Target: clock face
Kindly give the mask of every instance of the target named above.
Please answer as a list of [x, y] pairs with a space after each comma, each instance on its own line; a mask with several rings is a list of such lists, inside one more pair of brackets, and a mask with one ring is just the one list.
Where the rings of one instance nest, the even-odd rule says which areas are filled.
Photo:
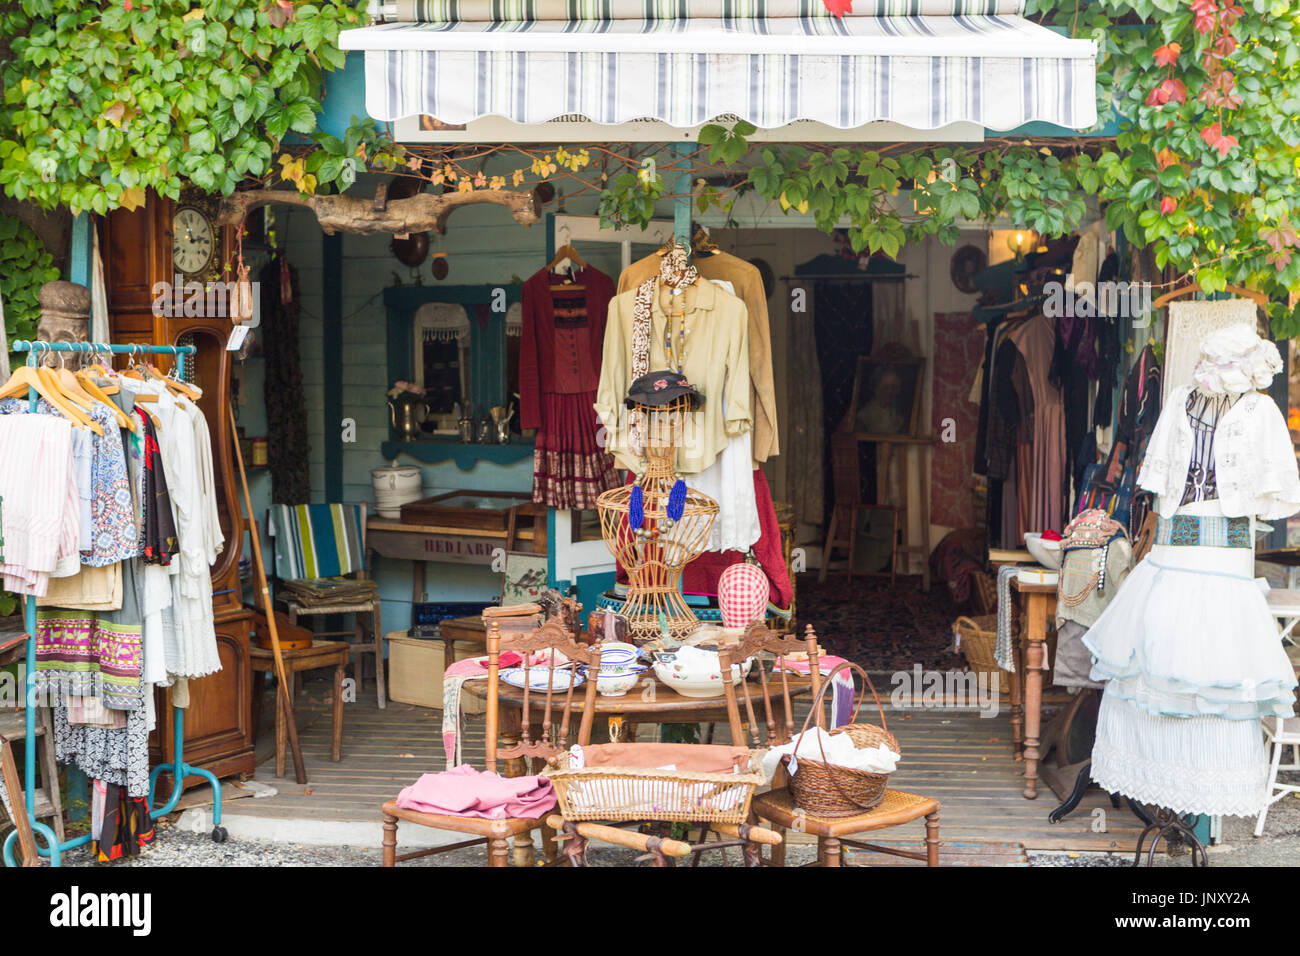
[[205, 268], [213, 257], [214, 250], [213, 231], [210, 221], [194, 207], [179, 207], [173, 218], [173, 264], [182, 272], [189, 275], [197, 274]]

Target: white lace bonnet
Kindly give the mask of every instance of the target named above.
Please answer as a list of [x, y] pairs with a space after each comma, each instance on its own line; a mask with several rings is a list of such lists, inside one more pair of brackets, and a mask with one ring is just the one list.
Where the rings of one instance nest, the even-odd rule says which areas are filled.
[[1193, 371], [1193, 379], [1200, 390], [1213, 394], [1237, 394], [1249, 391], [1266, 389], [1277, 372], [1282, 370], [1283, 364], [1276, 345], [1258, 336], [1248, 325], [1234, 325], [1211, 333], [1202, 342], [1200, 360]]

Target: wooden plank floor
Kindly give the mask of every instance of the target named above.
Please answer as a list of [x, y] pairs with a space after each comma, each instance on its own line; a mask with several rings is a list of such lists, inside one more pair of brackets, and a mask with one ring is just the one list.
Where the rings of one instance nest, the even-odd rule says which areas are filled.
[[[941, 836], [945, 844], [999, 844], [960, 852], [1013, 863], [1020, 848], [1050, 850], [1131, 850], [1142, 826], [1127, 809], [1113, 810], [1106, 795], [1094, 788], [1064, 822], [1050, 825], [1046, 816], [1058, 801], [1045, 786], [1036, 801], [1023, 799], [1022, 765], [1012, 758], [1009, 718], [1005, 713], [987, 720], [973, 713], [930, 708], [911, 711], [886, 710], [890, 728], [899, 739], [904, 758], [891, 780], [892, 787], [935, 797], [941, 801]], [[393, 797], [422, 773], [444, 768], [440, 711], [392, 702], [382, 711], [376, 707], [373, 685], [368, 683], [357, 702], [346, 706], [342, 762], [329, 761], [330, 723], [327, 703], [332, 684], [309, 680], [299, 698], [300, 735], [310, 780], [304, 788], [293, 781], [291, 761], [285, 779], [274, 776], [271, 693], [265, 697], [256, 780], [277, 788], [276, 796], [238, 801], [228, 812], [264, 817], [377, 822], [380, 803]], [[483, 717], [468, 717], [465, 759], [481, 767], [483, 748]], [[919, 821], [915, 835], [905, 827], [887, 835], [907, 843], [921, 837]], [[718, 743], [727, 739], [726, 725], [718, 725]]]

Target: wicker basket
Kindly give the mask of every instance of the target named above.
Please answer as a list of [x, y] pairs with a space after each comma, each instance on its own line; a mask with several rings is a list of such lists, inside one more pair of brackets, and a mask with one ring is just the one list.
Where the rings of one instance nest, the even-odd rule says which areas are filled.
[[1002, 693], [1009, 692], [1008, 674], [998, 666], [996, 659], [997, 614], [974, 617], [959, 617], [951, 627], [970, 669], [978, 674], [985, 675], [990, 682], [996, 677]]
[[701, 823], [747, 823], [754, 790], [766, 780], [757, 759], [752, 759], [747, 773], [712, 773], [604, 766], [569, 769], [570, 755], [566, 752], [552, 759], [544, 773], [554, 787], [561, 814], [569, 821], [651, 821]]
[[[890, 774], [874, 773], [799, 756], [797, 760], [797, 770], [790, 775], [789, 788], [796, 807], [804, 812], [823, 817], [851, 816], [868, 812], [883, 800]], [[857, 748], [878, 746], [883, 743], [896, 753], [901, 754], [896, 738], [887, 731], [883, 708], [870, 678], [860, 666], [847, 661], [839, 664], [825, 677], [799, 735], [801, 741], [813, 716], [818, 713], [827, 689], [832, 687], [835, 676], [842, 670], [851, 669], [858, 671], [871, 691], [881, 718], [881, 726], [856, 723], [857, 707], [850, 723], [830, 731], [830, 735], [847, 734]], [[788, 765], [790, 758], [786, 755], [781, 762]]]

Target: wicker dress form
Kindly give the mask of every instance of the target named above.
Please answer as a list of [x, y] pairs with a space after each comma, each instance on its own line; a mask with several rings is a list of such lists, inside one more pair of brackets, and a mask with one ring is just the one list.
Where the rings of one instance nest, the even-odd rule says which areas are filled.
[[[604, 542], [629, 576], [628, 596], [619, 612], [629, 619], [633, 637], [649, 640], [661, 633], [661, 616], [673, 637], [683, 637], [698, 626], [698, 619], [685, 602], [680, 585], [683, 567], [706, 549], [713, 524], [720, 510], [716, 500], [688, 489], [681, 517], [671, 524], [666, 520], [669, 494], [678, 477], [673, 468], [674, 453], [682, 430], [688, 400], [681, 398], [661, 407], [637, 405], [632, 412], [645, 439], [646, 468], [638, 482], [604, 492], [597, 502]], [[649, 536], [638, 536], [628, 523], [633, 488], [640, 488], [643, 496], [644, 528], [649, 530]]]

